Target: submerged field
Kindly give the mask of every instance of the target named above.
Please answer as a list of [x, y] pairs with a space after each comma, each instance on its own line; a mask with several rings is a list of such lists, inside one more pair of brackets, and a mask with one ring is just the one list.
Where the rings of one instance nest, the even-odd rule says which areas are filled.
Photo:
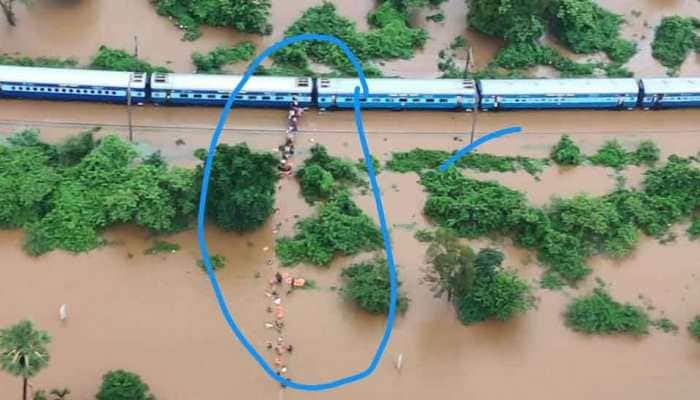
[[[537, 309], [508, 322], [487, 322], [465, 327], [445, 300], [435, 299], [421, 279], [425, 246], [412, 237], [416, 230], [431, 226], [420, 213], [427, 198], [413, 173], [399, 174], [384, 170], [378, 175], [401, 279], [411, 302], [408, 312], [397, 319], [387, 352], [374, 375], [361, 382], [326, 394], [284, 391], [283, 398], [338, 398], [376, 396], [461, 398], [465, 395], [505, 397], [522, 396], [589, 398], [617, 393], [622, 398], [691, 398], [698, 386], [693, 373], [700, 364], [700, 348], [684, 327], [700, 309], [697, 264], [698, 243], [686, 240], [684, 224], [675, 227], [676, 241], [663, 245], [645, 236], [631, 255], [618, 261], [596, 256], [589, 263], [594, 272], [576, 289], [557, 291], [536, 289]], [[219, 313], [206, 277], [194, 263], [199, 257], [194, 230], [187, 231], [166, 238], [183, 247], [175, 254], [143, 255], [151, 244], [147, 232], [125, 225], [107, 232], [109, 245], [86, 254], [70, 255], [57, 250], [39, 258], [27, 257], [21, 249], [21, 231], [0, 231], [0, 250], [5, 257], [0, 280], [13, 283], [0, 293], [0, 301], [14, 306], [0, 314], [0, 326], [28, 316], [53, 336], [51, 365], [31, 381], [35, 387], [70, 386], [77, 398], [88, 398], [96, 392], [100, 377], [107, 369], [124, 368], [138, 372], [160, 398], [181, 399], [196, 397], [277, 397], [280, 387], [268, 380], [232, 336]], [[384, 328], [384, 316], [372, 317], [344, 301], [333, 287], [340, 287], [339, 269], [351, 263], [351, 258], [340, 258], [327, 269], [301, 265], [289, 271], [316, 281], [317, 288], [294, 293], [288, 298], [285, 337], [296, 349], [289, 363], [289, 378], [313, 384], [365, 369]], [[263, 346], [267, 338], [264, 290], [277, 262], [268, 265], [275, 238], [292, 234], [294, 220], [312, 214], [293, 178], [279, 182], [276, 207], [280, 209], [262, 229], [246, 235], [227, 234], [211, 226], [206, 230], [210, 252], [226, 256], [229, 264], [217, 274], [233, 314], [259, 352], [272, 358]], [[676, 335], [655, 330], [643, 338], [587, 337], [564, 326], [563, 312], [571, 297], [588, 293], [596, 284], [594, 277], [604, 280], [614, 299], [644, 307], [652, 318], [667, 317], [681, 328]], [[616, 187], [613, 169], [587, 166], [566, 169], [553, 165], [545, 168], [539, 182], [526, 173], [464, 173], [479, 179], [495, 179], [509, 187], [525, 192], [532, 204], [546, 204], [552, 195], [571, 196], [581, 191], [600, 196]], [[393, 151], [407, 151], [416, 147], [451, 150], [464, 145], [445, 134], [373, 134], [368, 138], [374, 155], [385, 163]], [[528, 133], [485, 145], [483, 152], [545, 158], [560, 135]], [[696, 155], [700, 140], [691, 133], [630, 135], [617, 138], [630, 149], [646, 138], [660, 145], [662, 160], [672, 153], [684, 156]], [[297, 159], [307, 157], [312, 142], [326, 145], [332, 154], [355, 160], [361, 155], [354, 133], [300, 134]], [[513, 247], [507, 239], [468, 241], [472, 247], [494, 246], [506, 252], [506, 262], [536, 287], [542, 272], [533, 253]], [[149, 148], [163, 148], [165, 156], [187, 166], [196, 161], [189, 154], [206, 139], [198, 135], [179, 134], [186, 144], [172, 147], [173, 136], [149, 135]], [[269, 152], [280, 140], [279, 133], [252, 135], [235, 134], [226, 138], [227, 142], [247, 141], [252, 148]], [[590, 155], [611, 135], [574, 134], [573, 139]], [[377, 220], [371, 196], [358, 193], [353, 197], [366, 214]], [[9, 397], [16, 393], [17, 381], [0, 374], [0, 396]], [[625, 169], [628, 186], [641, 182], [641, 168]], [[69, 304], [70, 319], [61, 325], [56, 317], [59, 304]], [[400, 373], [392, 366], [400, 353], [405, 362]]]

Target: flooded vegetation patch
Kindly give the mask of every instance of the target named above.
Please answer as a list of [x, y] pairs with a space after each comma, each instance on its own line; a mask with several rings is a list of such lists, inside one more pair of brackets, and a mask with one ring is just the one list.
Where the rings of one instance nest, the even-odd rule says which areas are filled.
[[677, 333], [679, 329], [677, 325], [669, 319], [664, 317], [656, 320], [652, 321], [652, 325], [658, 329], [665, 333], [673, 333], [673, 334]]
[[[381, 71], [370, 61], [382, 59], [408, 59], [412, 57], [415, 49], [422, 48], [428, 37], [427, 32], [420, 28], [411, 28], [408, 23], [408, 10], [413, 2], [407, 1], [386, 1], [368, 15], [368, 21], [372, 29], [368, 32], [358, 32], [354, 22], [337, 14], [335, 6], [328, 2], [316, 7], [311, 7], [284, 32], [286, 37], [307, 33], [332, 35], [344, 41], [363, 64], [364, 73], [369, 77], [382, 76]], [[352, 76], [356, 75], [353, 67], [340, 48], [330, 43], [312, 42], [299, 42], [281, 49], [272, 56], [276, 67], [291, 71], [305, 71], [310, 74], [310, 63], [313, 62], [329, 66], [335, 70], [336, 74]], [[397, 4], [402, 4], [406, 7], [399, 8]]]
[[[214, 254], [210, 256], [210, 262], [213, 270], [215, 271], [225, 267], [227, 261], [225, 256]], [[197, 266], [206, 272], [206, 265], [203, 259], [197, 259]]]
[[480, 250], [477, 254], [469, 247], [459, 242], [458, 236], [451, 230], [439, 229], [432, 235], [426, 255], [428, 266], [424, 280], [430, 284], [435, 297], [446, 295], [447, 299], [455, 305], [460, 320], [466, 325], [484, 321], [490, 319], [506, 320], [516, 315], [524, 313], [534, 307], [535, 300], [530, 285], [518, 276], [515, 272], [502, 267], [504, 256], [502, 252], [489, 248]]
[[[270, 153], [258, 152], [251, 151], [247, 145], [243, 143], [234, 145], [221, 144], [217, 145], [216, 154], [212, 163], [207, 200], [207, 213], [217, 225], [228, 231], [243, 232], [250, 232], [262, 226], [274, 211], [276, 184], [279, 179], [277, 168], [279, 163], [276, 157]], [[202, 182], [204, 169], [201, 164], [196, 170], [196, 182]], [[203, 162], [206, 158], [206, 150], [200, 149], [195, 153]]]
[[180, 249], [180, 245], [178, 244], [160, 240], [155, 240], [152, 245], [152, 246], [145, 250], [144, 249], [144, 254], [149, 255], [153, 255], [165, 253], [174, 253]]
[[691, 50], [695, 49], [696, 52], [700, 52], [700, 36], [695, 31], [700, 28], [700, 19], [693, 17], [672, 16], [663, 18], [659, 26], [656, 27], [654, 40], [651, 45], [653, 57], [669, 69], [669, 75], [676, 75], [681, 65], [687, 57]]
[[306, 201], [312, 204], [317, 201], [321, 200], [325, 200], [342, 188], [359, 185], [364, 183], [356, 164], [350, 161], [329, 155], [326, 148], [322, 145], [316, 144], [310, 150], [311, 156], [304, 161], [302, 167], [296, 172], [296, 177], [299, 181], [302, 193]]
[[162, 66], [153, 65], [123, 50], [110, 48], [104, 45], [99, 47], [98, 51], [93, 58], [89, 66], [90, 69], [117, 71], [138, 72], [146, 72], [150, 73], [155, 72], [171, 72], [170, 70]]
[[[459, 168], [475, 170], [481, 172], [515, 172], [520, 170], [524, 170], [533, 176], [537, 176], [549, 162], [547, 159], [538, 159], [520, 156], [500, 156], [483, 153], [469, 153], [455, 162], [455, 165]], [[410, 171], [419, 173], [425, 170], [436, 169], [454, 153], [438, 150], [428, 150], [419, 148], [406, 152], [396, 152], [392, 153], [392, 159], [387, 162], [386, 168], [392, 171], [405, 173]]]
[[[342, 294], [351, 301], [355, 303], [361, 308], [371, 313], [378, 314], [388, 314], [390, 306], [390, 291], [389, 268], [386, 259], [382, 258], [375, 258], [369, 261], [354, 264], [342, 270], [341, 276], [345, 279], [345, 283], [341, 290]], [[406, 313], [410, 301], [404, 292], [399, 290], [397, 297], [396, 311], [400, 313]], [[397, 279], [397, 285], [400, 289], [401, 281]]]
[[524, 194], [510, 189], [496, 182], [485, 182], [465, 177], [452, 167], [443, 173], [429, 171], [421, 175], [421, 182], [429, 194], [423, 211], [438, 225], [455, 230], [460, 236], [473, 238], [489, 235], [510, 236], [517, 245], [537, 251], [539, 260], [549, 268], [549, 273], [557, 274], [568, 283], [575, 283], [588, 275], [591, 271], [584, 261], [593, 254], [604, 254], [617, 258], [623, 258], [635, 248], [639, 240], [639, 231], [655, 237], [662, 237], [672, 225], [690, 216], [700, 205], [700, 170], [689, 161], [672, 155], [663, 167], [646, 171], [642, 190], [619, 189], [600, 197], [581, 194], [569, 199], [557, 198], [543, 208], [532, 207], [526, 202]]
[[698, 315], [689, 323], [688, 328], [689, 332], [693, 337], [699, 341], [700, 341], [700, 315]]
[[[636, 53], [636, 44], [622, 39], [619, 34], [622, 17], [605, 10], [590, 0], [572, 0], [542, 1], [519, 0], [513, 1], [469, 0], [469, 12], [467, 18], [469, 26], [481, 32], [504, 39], [507, 44], [494, 59], [489, 69], [500, 68], [508, 70], [521, 70], [539, 65], [551, 66], [560, 71], [563, 76], [588, 76], [598, 74], [607, 74], [617, 76], [627, 76], [632, 75], [621, 66]], [[599, 51], [604, 51], [612, 63], [577, 63], [564, 56], [554, 48], [542, 45], [539, 40], [547, 31], [548, 25], [556, 37], [576, 53], [589, 54]]]
[[272, 25], [269, 21], [271, 3], [270, 0], [259, 0], [253, 1], [241, 0], [151, 0], [159, 14], [174, 19], [176, 24], [185, 31], [184, 40], [195, 40], [201, 36], [200, 27], [204, 25], [215, 27], [229, 27], [241, 32], [267, 34], [272, 33]]
[[67, 68], [73, 68], [77, 66], [79, 62], [77, 59], [72, 58], [60, 59], [62, 58], [42, 57], [33, 58], [25, 56], [14, 56], [7, 54], [0, 54], [0, 65], [24, 66], [29, 67]]
[[609, 334], [624, 334], [636, 336], [648, 335], [651, 321], [642, 308], [627, 303], [623, 304], [616, 301], [612, 298], [605, 287], [601, 286], [595, 288], [591, 294], [575, 298], [567, 307], [565, 314], [566, 325], [575, 331], [590, 334], [604, 335]]
[[227, 65], [245, 61], [250, 61], [255, 54], [255, 45], [249, 42], [242, 42], [231, 47], [219, 46], [205, 54], [198, 52], [194, 52], [191, 57], [192, 62], [196, 69], [196, 73], [217, 74], [223, 73], [222, 68]]
[[615, 140], [609, 140], [592, 156], [588, 159], [595, 165], [610, 167], [617, 169], [621, 169], [629, 165], [633, 165], [637, 166], [644, 165], [651, 168], [659, 159], [660, 155], [660, 151], [654, 142], [648, 141], [642, 141], [635, 152], [630, 152], [625, 149], [619, 141]]
[[561, 137], [559, 141], [552, 150], [549, 157], [558, 165], [571, 166], [577, 166], [581, 164], [585, 161], [586, 157], [577, 145], [573, 141], [570, 136], [565, 134]]
[[144, 382], [140, 376], [132, 372], [121, 370], [114, 370], [107, 373], [103, 376], [103, 380], [96, 397], [97, 400], [155, 400], [155, 398], [150, 392], [149, 386]]
[[277, 240], [276, 254], [284, 265], [292, 265], [302, 262], [306, 262], [320, 266], [328, 266], [336, 255], [354, 255], [364, 251], [378, 250], [383, 244], [382, 236], [378, 228], [374, 223], [353, 201], [349, 194], [345, 191], [341, 191], [321, 205], [316, 216], [300, 221], [296, 226], [298, 233], [292, 238], [282, 238]]
[[694, 240], [700, 237], [700, 218], [695, 218], [687, 230], [687, 232], [691, 240]]

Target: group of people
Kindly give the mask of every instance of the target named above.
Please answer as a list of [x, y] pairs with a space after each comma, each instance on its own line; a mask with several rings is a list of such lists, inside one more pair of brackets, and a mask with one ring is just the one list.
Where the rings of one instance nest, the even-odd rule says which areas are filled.
[[279, 148], [282, 155], [279, 170], [288, 175], [291, 174], [292, 168], [291, 159], [294, 153], [294, 141], [296, 133], [298, 130], [298, 126], [300, 118], [304, 110], [300, 105], [297, 99], [293, 98], [288, 115], [288, 127], [287, 127], [285, 143]]
[[280, 273], [279, 270], [269, 282], [271, 290], [265, 294], [272, 299], [272, 305], [267, 307], [267, 312], [273, 315], [275, 322], [268, 322], [265, 324], [268, 329], [274, 328], [278, 333], [276, 341], [267, 341], [266, 346], [268, 350], [272, 350], [276, 353], [274, 364], [277, 369], [277, 375], [284, 376], [287, 372], [287, 366], [283, 355], [293, 353], [294, 347], [290, 344], [286, 343], [283, 335], [284, 325], [285, 310], [282, 304], [282, 297], [283, 289], [287, 288], [286, 294], [290, 294], [295, 287], [303, 287], [306, 283], [303, 278], [295, 278], [286, 273]]

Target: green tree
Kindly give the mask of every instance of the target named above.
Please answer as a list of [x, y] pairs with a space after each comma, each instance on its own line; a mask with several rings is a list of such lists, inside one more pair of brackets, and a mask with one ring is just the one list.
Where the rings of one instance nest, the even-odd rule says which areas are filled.
[[49, 354], [46, 346], [51, 340], [47, 332], [34, 329], [32, 321], [24, 320], [15, 325], [0, 330], [0, 368], [9, 373], [15, 376], [21, 377], [23, 381], [23, 392], [22, 396], [23, 400], [28, 400], [27, 393], [28, 380], [34, 376], [42, 369], [48, 365], [49, 359]]
[[[346, 278], [346, 282], [342, 289], [342, 291], [347, 298], [356, 303], [362, 308], [371, 313], [379, 313], [388, 314], [390, 306], [390, 292], [389, 269], [386, 259], [382, 258], [376, 258], [366, 262], [354, 264], [342, 270], [341, 277]], [[400, 313], [405, 313], [409, 304], [409, 299], [403, 292], [399, 290], [397, 294], [397, 299], [396, 310]], [[401, 281], [397, 279], [397, 285], [400, 289]]]
[[552, 149], [550, 157], [555, 162], [560, 165], [575, 166], [580, 165], [585, 160], [585, 156], [577, 145], [571, 140], [570, 136], [565, 134], [560, 139], [556, 146]]
[[[219, 144], [217, 148], [211, 171], [208, 194], [207, 212], [219, 226], [226, 230], [241, 232], [251, 231], [263, 225], [273, 211], [275, 193], [276, 189], [275, 185], [279, 178], [277, 170], [278, 161], [271, 153], [256, 153], [251, 151], [246, 144], [229, 145]], [[199, 165], [197, 169], [196, 181], [201, 182], [203, 174], [203, 166]]]
[[423, 279], [431, 285], [430, 289], [436, 297], [447, 296], [447, 300], [451, 302], [466, 295], [473, 286], [475, 275], [474, 263], [475, 255], [471, 248], [459, 242], [459, 239], [454, 231], [447, 229], [437, 229], [427, 250], [426, 257], [429, 266]]
[[96, 398], [98, 400], [155, 400], [154, 396], [150, 394], [148, 385], [143, 382], [140, 376], [134, 373], [123, 370], [115, 370], [107, 373], [103, 376], [103, 380]]
[[654, 41], [652, 43], [652, 55], [656, 59], [663, 65], [671, 69], [672, 73], [677, 70], [687, 57], [689, 52], [695, 47], [697, 52], [700, 48], [696, 46], [700, 41], [700, 36], [695, 33], [696, 29], [700, 28], [700, 19], [691, 17], [687, 18], [679, 16], [673, 16], [669, 17], [664, 17], [655, 31]]
[[16, 16], [14, 11], [14, 7], [17, 2], [22, 3], [27, 5], [31, 4], [33, 0], [0, 0], [0, 7], [3, 11], [5, 15], [7, 21], [10, 26], [16, 26]]
[[571, 329], [588, 334], [629, 334], [637, 336], [646, 335], [651, 322], [645, 312], [639, 307], [628, 304], [622, 304], [612, 299], [612, 298], [604, 287], [596, 287], [590, 295], [575, 298], [567, 307], [565, 314], [566, 323]]

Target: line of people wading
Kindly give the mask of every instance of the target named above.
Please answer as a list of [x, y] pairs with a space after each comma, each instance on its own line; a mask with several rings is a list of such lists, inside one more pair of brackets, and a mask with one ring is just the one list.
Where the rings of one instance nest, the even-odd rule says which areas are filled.
[[279, 149], [282, 155], [279, 167], [279, 170], [288, 176], [292, 174], [292, 162], [291, 160], [294, 154], [294, 140], [298, 130], [298, 125], [301, 117], [304, 111], [295, 96], [289, 108], [286, 136], [285, 142]]

